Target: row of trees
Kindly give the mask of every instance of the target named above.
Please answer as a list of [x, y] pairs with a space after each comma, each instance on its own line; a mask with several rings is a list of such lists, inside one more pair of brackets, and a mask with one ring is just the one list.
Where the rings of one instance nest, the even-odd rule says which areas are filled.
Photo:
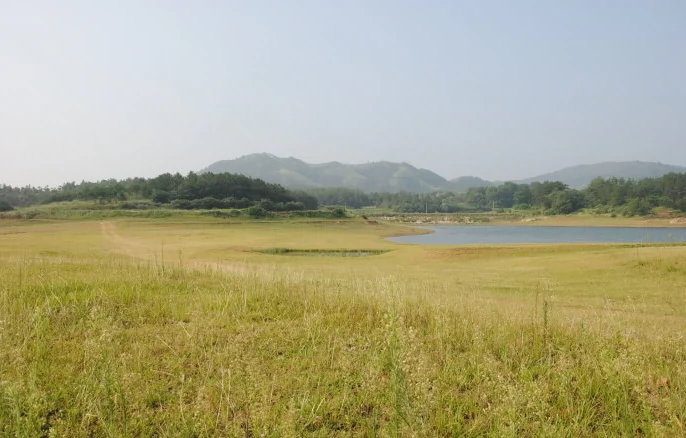
[[257, 207], [266, 211], [284, 211], [313, 210], [323, 205], [357, 208], [369, 206], [400, 212], [447, 212], [486, 211], [500, 209], [538, 209], [551, 214], [569, 214], [586, 207], [608, 212], [620, 210], [628, 214], [646, 215], [656, 206], [686, 211], [686, 173], [671, 173], [659, 178], [637, 180], [596, 178], [585, 189], [577, 190], [557, 181], [535, 182], [528, 184], [505, 183], [498, 186], [471, 188], [465, 193], [440, 192], [431, 194], [395, 193], [365, 193], [356, 189], [332, 188], [313, 189], [306, 192], [288, 190], [279, 185], [267, 183], [262, 180], [229, 173], [214, 174], [210, 173], [198, 174], [192, 172], [187, 175], [167, 173], [154, 178], [132, 178], [124, 180], [106, 180], [98, 182], [67, 183], [56, 189], [45, 188], [0, 186], [0, 210], [36, 204], [61, 201], [88, 200], [99, 202], [147, 200], [181, 209], [237, 209]]
[[319, 204], [316, 198], [306, 193], [287, 190], [280, 185], [267, 183], [263, 180], [229, 173], [215, 174], [210, 173], [198, 174], [191, 172], [186, 176], [167, 173], [154, 178], [132, 178], [124, 180], [105, 180], [98, 182], [67, 183], [56, 189], [43, 188], [0, 186], [0, 200], [4, 201], [12, 207], [20, 207], [33, 204], [80, 200], [105, 203], [114, 201], [137, 200], [149, 200], [161, 204], [172, 204], [178, 208], [191, 209], [234, 208], [246, 208], [257, 205], [271, 211], [317, 209]]
[[8, 211], [15, 207], [20, 207], [38, 204], [45, 202], [50, 195], [52, 189], [46, 188], [39, 188], [30, 186], [22, 187], [15, 187], [3, 184], [0, 187], [0, 211]]
[[596, 178], [583, 190], [572, 189], [558, 181], [535, 182], [528, 184], [518, 184], [507, 182], [498, 186], [471, 188], [465, 193], [456, 193], [446, 192], [427, 194], [397, 193], [364, 193], [358, 190], [336, 188], [310, 190], [309, 193], [318, 198], [321, 203], [327, 205], [338, 205], [356, 208], [371, 206], [401, 212], [439, 212], [484, 211], [500, 209], [538, 209], [551, 214], [569, 214], [584, 208], [592, 208], [607, 212], [619, 210], [632, 215], [648, 215], [654, 207], [663, 207], [686, 211], [686, 173], [671, 173], [662, 177], [638, 180]]

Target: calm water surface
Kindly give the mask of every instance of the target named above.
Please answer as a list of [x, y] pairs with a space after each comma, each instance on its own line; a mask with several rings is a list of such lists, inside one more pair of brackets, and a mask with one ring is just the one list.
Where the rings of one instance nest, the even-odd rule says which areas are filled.
[[621, 227], [567, 227], [545, 226], [481, 226], [458, 225], [454, 226], [435, 226], [419, 227], [435, 231], [431, 234], [404, 236], [389, 238], [392, 242], [436, 245], [441, 244], [449, 245], [470, 244], [509, 244], [542, 243], [667, 243], [686, 242], [686, 228], [651, 228]]

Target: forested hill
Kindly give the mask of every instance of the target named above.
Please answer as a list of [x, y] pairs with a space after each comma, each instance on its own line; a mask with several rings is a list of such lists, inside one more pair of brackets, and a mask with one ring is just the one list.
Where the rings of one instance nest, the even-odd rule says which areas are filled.
[[525, 183], [551, 181], [559, 181], [573, 188], [582, 188], [587, 186], [596, 178], [617, 178], [638, 180], [648, 178], [655, 178], [660, 177], [669, 173], [679, 173], [686, 172], [686, 167], [652, 162], [632, 161], [625, 162], [606, 162], [594, 164], [579, 165], [566, 168], [553, 172], [517, 181], [517, 183]]
[[[230, 172], [257, 178], [289, 188], [300, 189], [327, 188], [336, 187], [360, 190], [367, 193], [376, 192], [399, 193], [397, 192], [426, 193], [441, 191], [464, 192], [471, 188], [493, 186], [499, 184], [473, 176], [462, 176], [449, 181], [432, 171], [418, 168], [406, 163], [381, 162], [362, 164], [344, 164], [337, 162], [318, 164], [310, 164], [296, 158], [282, 158], [265, 153], [248, 155], [232, 160], [219, 161], [200, 171], [213, 173]], [[618, 178], [638, 180], [645, 178], [656, 178], [672, 172], [686, 172], [686, 167], [639, 161], [609, 162], [569, 167], [550, 173], [515, 181], [520, 184], [534, 182], [559, 181], [573, 188], [584, 188], [595, 178]]]
[[450, 181], [453, 191], [460, 192], [467, 192], [470, 188], [485, 187], [496, 185], [495, 183], [482, 179], [478, 177], [470, 176], [463, 176], [454, 179]]
[[318, 164], [310, 164], [296, 158], [282, 158], [267, 154], [251, 154], [232, 160], [217, 161], [200, 172], [218, 173], [225, 172], [238, 173], [276, 183], [288, 188], [305, 189], [328, 187], [341, 187], [361, 190], [365, 192], [401, 192], [424, 193], [446, 190], [455, 190], [454, 186], [444, 178], [431, 171], [417, 168], [407, 163], [379, 162], [360, 164], [344, 164], [337, 162]]

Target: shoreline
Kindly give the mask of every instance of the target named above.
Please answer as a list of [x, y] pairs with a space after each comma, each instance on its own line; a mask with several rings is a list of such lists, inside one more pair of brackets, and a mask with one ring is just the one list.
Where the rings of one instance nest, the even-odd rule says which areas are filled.
[[383, 217], [375, 218], [382, 223], [415, 227], [472, 226], [507, 226], [530, 227], [582, 227], [605, 228], [673, 228], [677, 229], [686, 228], [686, 217], [672, 217], [668, 218], [656, 217], [637, 217], [633, 218], [621, 217], [573, 216], [538, 216], [518, 219], [508, 218], [500, 218], [496, 216], [444, 216], [440, 219], [424, 215], [404, 216]]

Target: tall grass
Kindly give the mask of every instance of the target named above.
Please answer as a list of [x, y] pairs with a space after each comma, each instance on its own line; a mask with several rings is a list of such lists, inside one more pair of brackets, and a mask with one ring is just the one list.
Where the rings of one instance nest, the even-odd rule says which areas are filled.
[[87, 260], [14, 258], [2, 261], [0, 279], [0, 436], [333, 436], [683, 436], [686, 419], [686, 347], [681, 337], [669, 336], [650, 342], [584, 323], [560, 321], [544, 289], [525, 316], [483, 303], [476, 289], [472, 295], [450, 295], [449, 284], [441, 291], [416, 289], [411, 293], [392, 276], [359, 279], [351, 275], [332, 278], [311, 277], [294, 270], [230, 273], [208, 268], [189, 269], [94, 256]]

